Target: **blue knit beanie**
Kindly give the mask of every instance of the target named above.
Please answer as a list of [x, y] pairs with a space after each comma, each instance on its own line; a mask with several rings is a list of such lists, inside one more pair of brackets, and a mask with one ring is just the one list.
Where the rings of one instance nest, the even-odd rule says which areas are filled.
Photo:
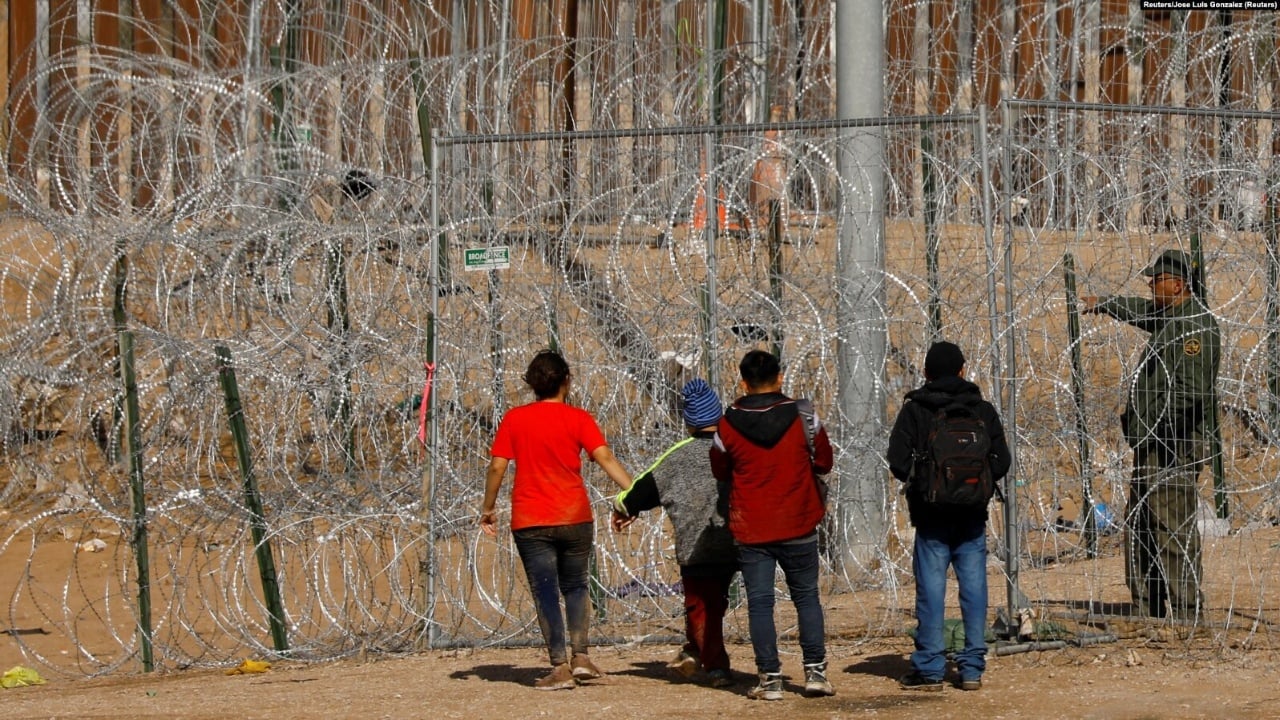
[[694, 379], [686, 384], [682, 389], [683, 405], [683, 417], [685, 422], [689, 427], [698, 428], [706, 427], [718, 423], [722, 415], [722, 406], [719, 398], [715, 391], [702, 379]]

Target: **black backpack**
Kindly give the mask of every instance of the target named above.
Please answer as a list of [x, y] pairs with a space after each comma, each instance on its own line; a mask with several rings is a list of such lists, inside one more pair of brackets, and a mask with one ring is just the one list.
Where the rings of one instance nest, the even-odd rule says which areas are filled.
[[914, 485], [927, 503], [939, 505], [985, 507], [996, 491], [990, 467], [991, 443], [987, 425], [979, 415], [977, 403], [958, 399], [935, 411], [924, 449], [917, 453], [913, 474]]

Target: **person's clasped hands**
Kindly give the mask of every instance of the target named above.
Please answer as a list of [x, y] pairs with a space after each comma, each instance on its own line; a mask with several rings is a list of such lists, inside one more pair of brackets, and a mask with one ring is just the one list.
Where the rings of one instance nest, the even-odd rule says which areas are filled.
[[620, 532], [630, 526], [637, 518], [637, 516], [630, 516], [620, 512], [615, 508], [611, 515], [610, 525], [614, 532]]

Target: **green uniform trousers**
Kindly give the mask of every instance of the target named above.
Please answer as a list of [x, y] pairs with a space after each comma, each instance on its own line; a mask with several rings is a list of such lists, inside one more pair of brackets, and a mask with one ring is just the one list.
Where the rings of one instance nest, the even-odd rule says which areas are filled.
[[1168, 613], [1179, 619], [1194, 619], [1203, 606], [1200, 583], [1202, 577], [1201, 544], [1196, 518], [1198, 497], [1197, 480], [1203, 461], [1188, 458], [1189, 454], [1179, 453], [1179, 458], [1168, 458], [1152, 449], [1138, 448], [1135, 453], [1126, 519], [1126, 580], [1138, 611], [1154, 617], [1165, 617]]

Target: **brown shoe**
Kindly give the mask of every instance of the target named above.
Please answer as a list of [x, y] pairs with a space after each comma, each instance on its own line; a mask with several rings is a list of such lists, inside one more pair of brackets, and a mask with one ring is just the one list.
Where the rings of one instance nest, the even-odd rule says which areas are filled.
[[667, 664], [668, 668], [677, 674], [685, 678], [692, 678], [697, 672], [700, 666], [699, 658], [686, 650], [682, 649], [672, 661]]
[[576, 687], [576, 683], [573, 672], [570, 668], [569, 663], [562, 663], [554, 667], [550, 673], [538, 679], [534, 683], [534, 687], [539, 690], [550, 690], [571, 689]]
[[587, 680], [596, 679], [602, 677], [601, 671], [596, 667], [587, 654], [574, 654], [571, 661], [572, 677], [577, 680]]

